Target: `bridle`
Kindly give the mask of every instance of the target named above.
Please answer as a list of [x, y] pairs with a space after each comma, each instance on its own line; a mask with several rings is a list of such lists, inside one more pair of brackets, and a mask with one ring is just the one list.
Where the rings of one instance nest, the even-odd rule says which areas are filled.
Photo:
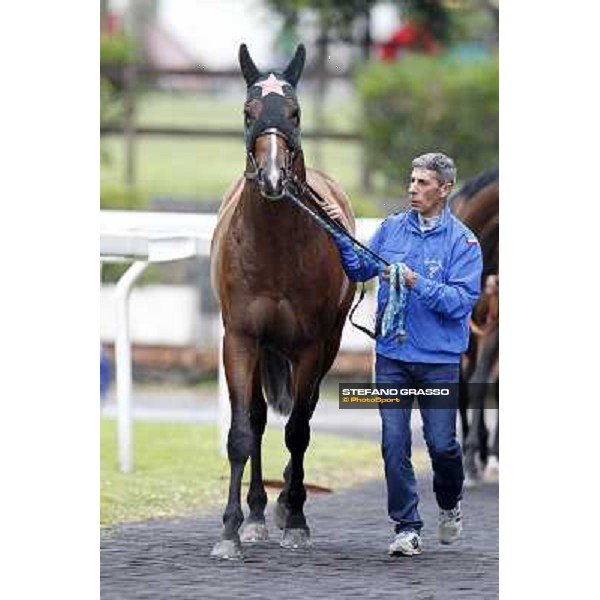
[[[286, 135], [274, 127], [271, 127], [261, 132], [255, 139], [255, 141], [259, 138], [266, 135], [274, 135], [283, 139], [286, 145], [284, 167], [283, 165], [282, 192], [277, 196], [269, 196], [270, 199], [274, 200], [283, 198], [291, 186], [292, 182], [296, 183], [299, 179], [292, 173], [292, 168], [299, 151], [294, 148], [290, 149], [290, 144]], [[253, 169], [244, 173], [245, 180], [256, 181], [258, 185], [262, 195], [266, 197], [264, 193], [264, 180], [262, 176], [263, 168], [259, 166], [252, 148], [247, 153], [249, 159]]]

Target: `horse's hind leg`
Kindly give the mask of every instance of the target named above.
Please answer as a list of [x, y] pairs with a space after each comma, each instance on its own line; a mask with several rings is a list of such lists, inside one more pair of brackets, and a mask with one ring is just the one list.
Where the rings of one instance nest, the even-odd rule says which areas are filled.
[[470, 403], [469, 391], [469, 387], [468, 383], [474, 371], [476, 359], [477, 341], [475, 336], [472, 333], [469, 338], [469, 345], [466, 353], [461, 358], [459, 377], [459, 414], [461, 422], [461, 431], [463, 450], [465, 447], [469, 430], [469, 418], [468, 411]]
[[251, 480], [247, 500], [250, 509], [250, 513], [243, 526], [240, 536], [242, 542], [256, 542], [268, 539], [268, 532], [265, 521], [265, 509], [267, 502], [267, 495], [264, 487], [262, 475], [262, 463], [261, 452], [262, 440], [267, 420], [267, 406], [262, 393], [259, 369], [255, 369], [252, 399], [250, 409], [250, 420], [253, 437], [253, 446], [251, 456]]
[[224, 363], [231, 404], [231, 422], [227, 445], [230, 468], [230, 481], [228, 501], [223, 517], [223, 529], [221, 541], [214, 546], [211, 555], [219, 558], [234, 559], [242, 557], [241, 546], [238, 530], [244, 518], [241, 506], [241, 482], [244, 468], [252, 449], [253, 437], [249, 416], [249, 408], [253, 389], [252, 380], [258, 358], [258, 351], [256, 343], [253, 339], [226, 333], [224, 339]]
[[464, 447], [464, 457], [465, 487], [471, 487], [476, 486], [480, 479], [480, 475], [479, 468], [477, 464], [477, 457], [480, 451], [481, 428], [483, 421], [483, 403], [485, 392], [485, 384], [470, 382], [469, 396], [470, 404], [469, 411], [470, 417], [470, 421], [468, 433]]
[[483, 475], [484, 480], [488, 482], [495, 482], [499, 481], [499, 397], [498, 378], [492, 382], [494, 389], [496, 403], [496, 407], [491, 411], [492, 415], [492, 421], [493, 425], [491, 429], [492, 433], [491, 437], [492, 437], [491, 445], [489, 448], [489, 459]]
[[464, 371], [461, 365], [459, 380], [459, 414], [461, 422], [461, 431], [463, 448], [464, 448], [469, 430], [469, 424], [468, 413], [469, 403], [468, 386]]
[[289, 478], [289, 484], [286, 497], [287, 509], [285, 528], [281, 544], [284, 548], [299, 549], [311, 547], [310, 532], [303, 512], [303, 508], [306, 498], [306, 491], [304, 485], [304, 469], [303, 464], [304, 456], [310, 440], [310, 427], [309, 423], [312, 412], [312, 400], [315, 386], [319, 380], [320, 347], [316, 344], [302, 353], [294, 366], [293, 373], [294, 407], [285, 428], [285, 443], [291, 455]]

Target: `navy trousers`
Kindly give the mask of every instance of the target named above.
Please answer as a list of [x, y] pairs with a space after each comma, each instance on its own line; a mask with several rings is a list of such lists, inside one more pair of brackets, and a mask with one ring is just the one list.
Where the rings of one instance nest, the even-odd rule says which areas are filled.
[[[417, 484], [411, 460], [411, 435], [410, 422], [412, 409], [410, 399], [405, 406], [388, 408], [383, 405], [379, 407], [382, 424], [382, 453], [384, 461], [388, 498], [388, 513], [395, 526], [396, 532], [410, 529], [419, 532], [423, 526], [418, 509], [418, 499]], [[458, 386], [455, 385], [450, 398], [445, 397], [442, 408], [438, 405], [419, 401], [425, 439], [433, 469], [433, 487], [439, 508], [453, 509], [461, 498], [464, 478], [461, 448], [456, 436], [456, 421], [458, 402]], [[431, 384], [459, 384], [459, 364], [439, 364], [411, 363], [395, 360], [376, 354], [376, 384], [416, 385]]]

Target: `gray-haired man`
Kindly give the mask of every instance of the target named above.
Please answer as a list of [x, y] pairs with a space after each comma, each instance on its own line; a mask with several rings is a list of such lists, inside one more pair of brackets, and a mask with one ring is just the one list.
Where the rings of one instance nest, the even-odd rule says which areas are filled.
[[[414, 159], [409, 189], [410, 211], [391, 215], [382, 223], [369, 244], [370, 248], [388, 262], [401, 265], [400, 272], [408, 291], [404, 317], [404, 336], [399, 339], [398, 332], [386, 327], [382, 334], [382, 320], [390, 294], [389, 277], [390, 270], [341, 236], [334, 238], [346, 273], [354, 281], [365, 281], [379, 274], [378, 306], [376, 324], [376, 383], [412, 387], [452, 383], [454, 397], [443, 405], [434, 406], [419, 399], [425, 437], [434, 472], [433, 487], [440, 510], [438, 524], [440, 541], [445, 544], [456, 542], [462, 531], [460, 504], [464, 477], [461, 450], [456, 435], [457, 390], [460, 356], [467, 349], [471, 311], [479, 295], [482, 266], [481, 250], [475, 236], [449, 212], [446, 201], [455, 181], [456, 171], [453, 160], [441, 153], [428, 153]], [[423, 526], [418, 510], [417, 485], [411, 461], [410, 403], [397, 408], [379, 407], [382, 423], [382, 449], [388, 493], [388, 510], [396, 535], [389, 548], [389, 554], [413, 555], [422, 553], [420, 531]], [[336, 210], [327, 210], [331, 217], [337, 218]]]

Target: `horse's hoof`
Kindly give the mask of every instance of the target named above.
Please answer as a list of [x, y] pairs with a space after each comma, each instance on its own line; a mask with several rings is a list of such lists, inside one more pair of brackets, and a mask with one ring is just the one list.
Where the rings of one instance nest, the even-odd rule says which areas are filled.
[[464, 482], [464, 487], [467, 489], [472, 489], [478, 487], [480, 483], [480, 481], [478, 477], [474, 477], [466, 475]]
[[485, 483], [495, 483], [499, 482], [499, 460], [495, 457], [490, 457], [486, 466], [484, 470], [482, 478]]
[[226, 560], [238, 560], [243, 559], [243, 555], [239, 539], [233, 540], [225, 539], [216, 543], [212, 550], [210, 555], [211, 557]]
[[471, 455], [467, 455], [464, 466], [464, 472], [465, 476], [464, 485], [465, 488], [470, 489], [474, 488], [478, 486], [481, 480], [481, 471], [476, 462], [475, 458]]
[[278, 501], [275, 506], [274, 515], [275, 524], [280, 530], [284, 530], [286, 524], [288, 511], [287, 507], [283, 504]]
[[255, 521], [253, 522], [248, 522], [243, 525], [240, 535], [241, 542], [246, 543], [254, 543], [268, 540], [268, 531], [265, 522], [259, 522]]
[[312, 542], [309, 531], [305, 529], [285, 529], [280, 546], [283, 548], [295, 550], [304, 550], [312, 548]]

